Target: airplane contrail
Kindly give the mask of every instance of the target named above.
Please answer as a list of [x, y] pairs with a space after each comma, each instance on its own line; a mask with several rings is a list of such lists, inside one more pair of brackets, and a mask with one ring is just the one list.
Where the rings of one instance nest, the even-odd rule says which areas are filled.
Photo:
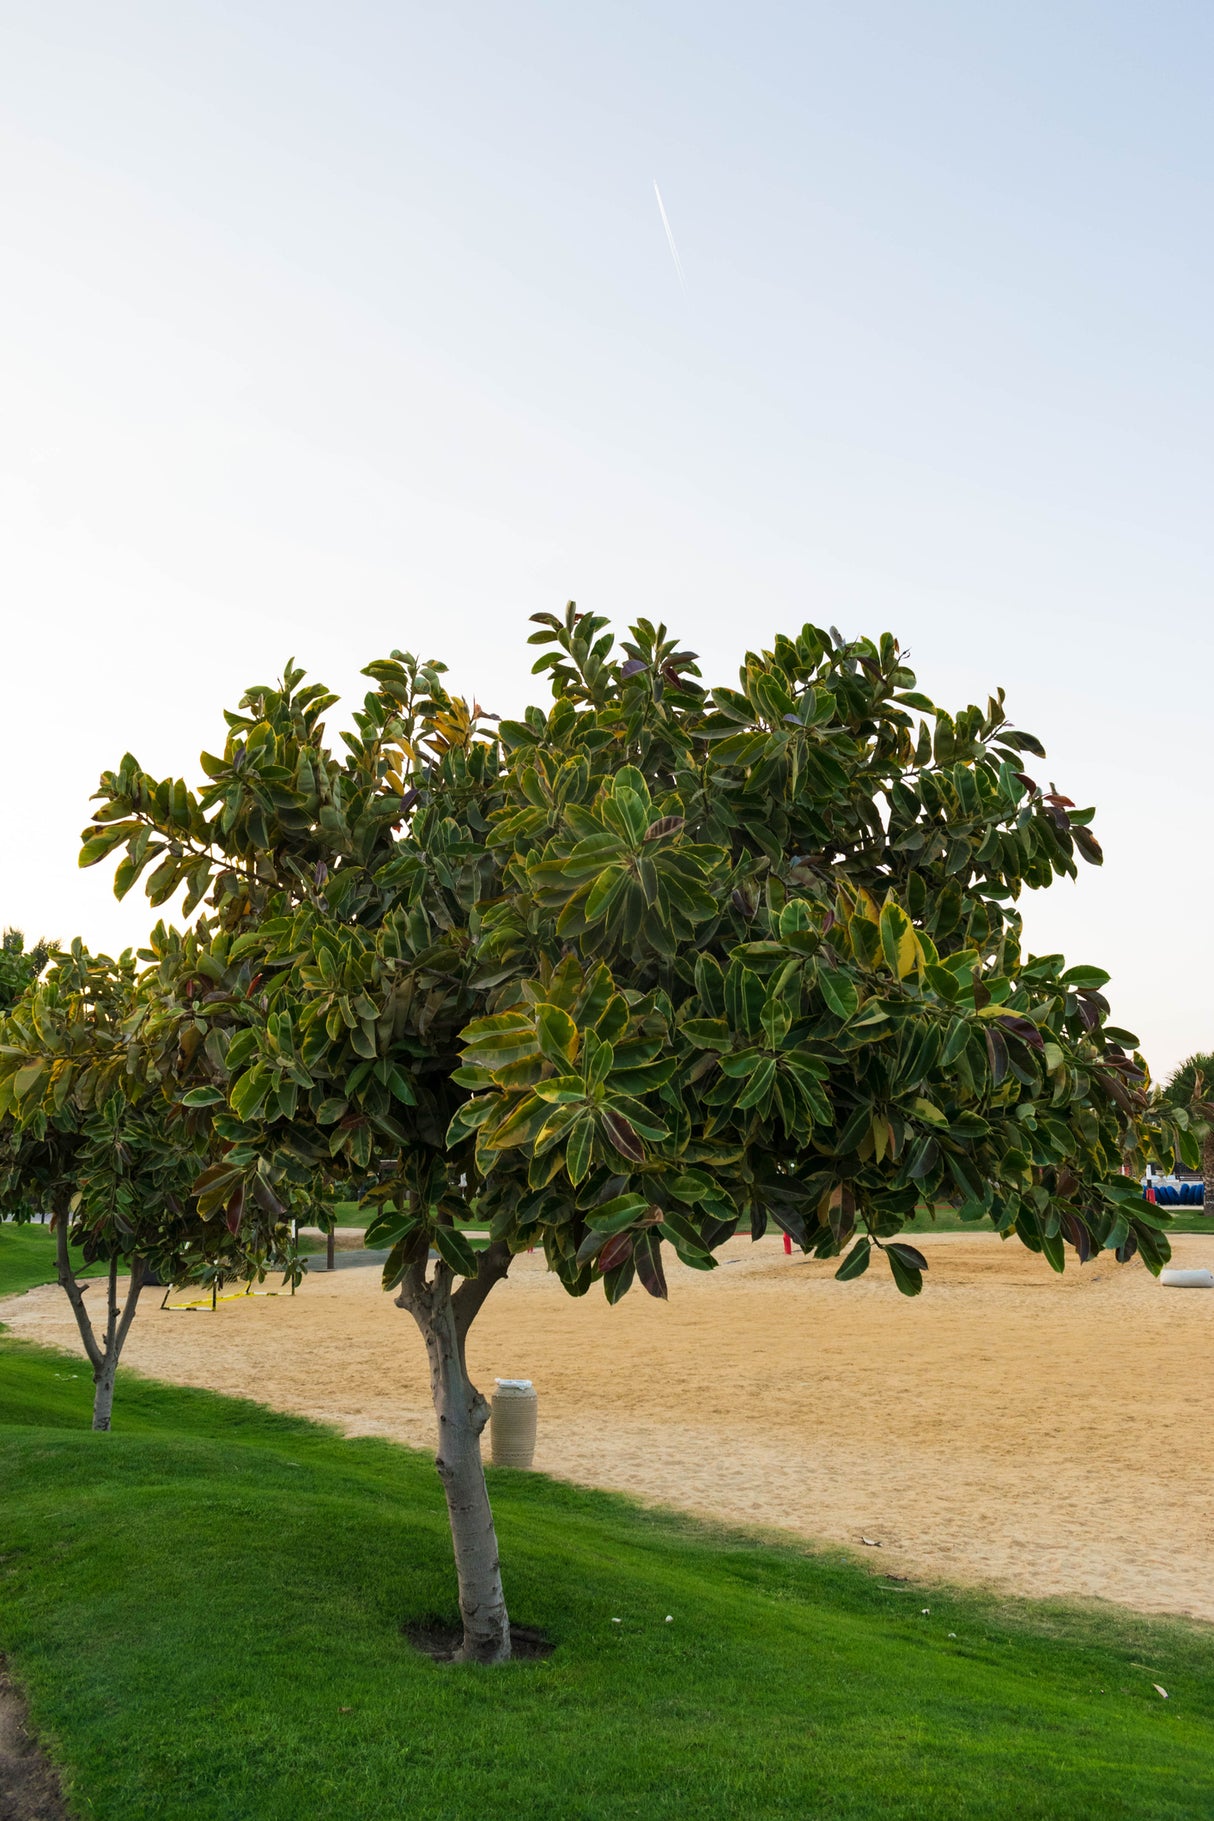
[[656, 178], [653, 185], [656, 199], [669, 247], [683, 293], [686, 295], [686, 287], [685, 278], [679, 254]]

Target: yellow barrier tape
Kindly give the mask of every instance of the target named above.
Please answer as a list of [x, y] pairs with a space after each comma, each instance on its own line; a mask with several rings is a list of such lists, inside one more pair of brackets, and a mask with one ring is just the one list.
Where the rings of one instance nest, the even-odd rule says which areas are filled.
[[232, 1300], [243, 1300], [254, 1297], [277, 1297], [280, 1292], [249, 1291], [243, 1292], [226, 1293], [214, 1299], [208, 1296], [188, 1303], [175, 1305], [168, 1303], [162, 1304], [162, 1310], [169, 1312], [181, 1312], [203, 1308], [214, 1311], [217, 1303]]

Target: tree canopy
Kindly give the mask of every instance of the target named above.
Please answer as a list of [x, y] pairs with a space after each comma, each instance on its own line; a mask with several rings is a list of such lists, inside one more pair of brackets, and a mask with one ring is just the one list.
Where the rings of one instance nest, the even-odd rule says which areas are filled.
[[184, 937], [159, 927], [152, 944], [161, 981], [182, 1022], [182, 1104], [212, 1107], [216, 1157], [202, 1203], [227, 1206], [260, 1178], [340, 1180], [394, 1205], [395, 1272], [425, 1234], [457, 1272], [473, 1262], [450, 1222], [472, 1199], [511, 1248], [540, 1243], [570, 1291], [602, 1275], [612, 1297], [639, 1281], [661, 1294], [661, 1242], [698, 1264], [738, 1225], [757, 1235], [772, 1220], [818, 1254], [849, 1251], [849, 1273], [884, 1248], [901, 1289], [919, 1288], [919, 1261], [887, 1244], [921, 1201], [945, 1198], [1063, 1265], [1063, 1248], [1137, 1247], [1157, 1270], [1167, 1244], [1121, 1174], [1146, 1106], [1135, 1038], [1110, 1023], [1102, 969], [1022, 954], [1018, 896], [1101, 856], [1084, 811], [1024, 771], [1039, 742], [1008, 723], [1001, 696], [952, 716], [922, 696], [892, 637], [846, 642], [812, 627], [746, 658], [738, 688], [703, 689], [694, 656], [644, 621], [617, 650], [603, 620], [570, 610], [538, 617], [554, 704], [497, 725], [446, 694], [440, 667], [399, 654], [367, 667], [374, 685], [338, 758], [324, 745], [322, 717], [334, 698], [289, 666], [281, 686], [248, 691], [200, 791], [145, 776], [131, 757], [105, 778], [84, 864], [121, 845], [120, 893], [148, 866], [154, 904], [186, 884], [188, 908], [209, 897], [209, 916]]
[[[80, 863], [119, 851], [118, 894], [144, 876], [150, 901], [204, 912], [185, 933], [158, 924], [147, 952], [148, 1021], [162, 1047], [162, 1083], [207, 1155], [194, 1184], [199, 1214], [238, 1231], [254, 1205], [337, 1188], [383, 1209], [368, 1233], [392, 1245], [384, 1283], [414, 1315], [474, 1442], [485, 1412], [462, 1363], [467, 1326], [517, 1251], [539, 1245], [567, 1291], [666, 1295], [665, 1251], [706, 1270], [727, 1237], [777, 1227], [852, 1278], [882, 1254], [903, 1293], [920, 1291], [925, 1258], [897, 1235], [920, 1206], [950, 1201], [966, 1220], [1017, 1238], [1061, 1271], [1066, 1251], [1139, 1253], [1153, 1272], [1167, 1259], [1166, 1221], [1122, 1171], [1194, 1143], [1185, 1112], [1150, 1103], [1134, 1035], [1111, 1023], [1102, 969], [1022, 952], [1019, 896], [1101, 860], [1090, 811], [1028, 773], [1043, 748], [1008, 720], [1002, 694], [950, 714], [922, 694], [893, 637], [849, 640], [812, 626], [746, 656], [736, 686], [704, 687], [695, 654], [643, 619], [618, 646], [605, 620], [569, 609], [535, 617], [552, 704], [502, 721], [446, 691], [443, 666], [399, 651], [366, 667], [371, 687], [336, 753], [323, 726], [335, 698], [289, 663], [279, 684], [247, 690], [199, 787], [147, 775], [131, 755], [104, 777]], [[488, 1581], [474, 1590], [456, 1515], [476, 1505], [465, 1468], [443, 1459], [471, 1654], [504, 1655], [504, 1607]], [[479, 1254], [458, 1226], [473, 1212], [491, 1236]]]
[[[196, 1178], [208, 1161], [210, 1136], [204, 1117], [177, 1104], [172, 1085], [172, 1062], [149, 1015], [155, 1008], [134, 956], [93, 956], [76, 940], [41, 980], [31, 980], [0, 1023], [0, 1218], [23, 1221], [51, 1210], [57, 1234], [60, 1281], [71, 1301], [96, 1384], [95, 1427], [108, 1427], [114, 1372], [144, 1282], [150, 1276], [164, 1283], [188, 1281], [207, 1268], [243, 1277], [275, 1258], [291, 1268], [281, 1204], [264, 1194], [260, 1222], [205, 1222], [191, 1196]], [[110, 1282], [107, 1318], [100, 1334], [94, 1328], [69, 1259], [69, 1244], [80, 1248], [85, 1264], [108, 1263]], [[130, 1275], [126, 1301], [119, 1311], [117, 1281], [120, 1269]], [[174, 1025], [170, 1042], [175, 1052], [181, 1039]]]
[[23, 932], [9, 928], [0, 937], [0, 1013], [10, 1008], [45, 967], [53, 951], [49, 943], [40, 941], [27, 951]]
[[1204, 1206], [1207, 1213], [1214, 1209], [1214, 1052], [1199, 1052], [1189, 1057], [1171, 1072], [1159, 1099], [1187, 1128], [1187, 1132], [1200, 1145], [1199, 1160], [1179, 1147], [1182, 1160], [1192, 1168], [1202, 1169]]

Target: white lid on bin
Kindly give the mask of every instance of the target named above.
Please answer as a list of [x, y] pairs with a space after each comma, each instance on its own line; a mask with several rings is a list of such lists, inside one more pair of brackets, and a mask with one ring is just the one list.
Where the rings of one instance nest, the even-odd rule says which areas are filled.
[[510, 1389], [529, 1390], [533, 1388], [533, 1383], [530, 1379], [510, 1378], [502, 1378], [498, 1377], [495, 1381], [499, 1388]]

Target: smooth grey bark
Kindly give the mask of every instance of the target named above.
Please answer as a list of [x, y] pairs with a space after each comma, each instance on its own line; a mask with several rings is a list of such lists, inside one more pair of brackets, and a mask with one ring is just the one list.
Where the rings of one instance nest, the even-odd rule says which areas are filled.
[[117, 1364], [116, 1359], [108, 1356], [94, 1373], [94, 1403], [92, 1427], [94, 1431], [110, 1431], [111, 1425], [113, 1395]]
[[480, 1437], [489, 1417], [489, 1402], [469, 1379], [465, 1355], [467, 1332], [493, 1286], [507, 1275], [511, 1256], [507, 1246], [498, 1242], [481, 1252], [477, 1278], [464, 1280], [453, 1292], [453, 1272], [440, 1260], [431, 1279], [426, 1276], [428, 1253], [423, 1249], [407, 1270], [396, 1301], [414, 1317], [426, 1347], [438, 1432], [436, 1467], [447, 1499], [464, 1636], [456, 1658], [490, 1664], [508, 1660], [511, 1652], [509, 1619], [503, 1590], [496, 1533], [481, 1458]]
[[110, 1430], [115, 1377], [122, 1349], [136, 1310], [144, 1279], [143, 1261], [137, 1258], [131, 1261], [129, 1286], [125, 1302], [120, 1308], [117, 1290], [119, 1258], [112, 1256], [108, 1273], [106, 1319], [103, 1339], [99, 1341], [85, 1304], [83, 1292], [70, 1264], [68, 1237], [68, 1208], [62, 1205], [55, 1208], [55, 1221], [58, 1280], [68, 1297], [93, 1374], [94, 1390], [93, 1429], [101, 1432]]

